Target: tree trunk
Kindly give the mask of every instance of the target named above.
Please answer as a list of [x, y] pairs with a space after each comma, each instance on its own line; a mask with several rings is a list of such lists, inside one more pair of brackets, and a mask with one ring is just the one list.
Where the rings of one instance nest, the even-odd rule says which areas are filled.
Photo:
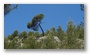
[[39, 25], [42, 31], [43, 36], [44, 36], [44, 32], [40, 24]]

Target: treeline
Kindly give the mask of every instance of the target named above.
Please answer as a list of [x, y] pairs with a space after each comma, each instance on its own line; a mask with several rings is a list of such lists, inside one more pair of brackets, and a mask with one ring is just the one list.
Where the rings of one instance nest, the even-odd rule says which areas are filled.
[[58, 28], [56, 30], [53, 26], [49, 31], [48, 29], [45, 33], [45, 36], [41, 36], [43, 35], [38, 32], [34, 32], [30, 31], [30, 32], [23, 31], [23, 32], [19, 34], [18, 30], [16, 30], [10, 35], [7, 36], [9, 37], [4, 37], [4, 49], [84, 49], [84, 29], [81, 25], [77, 25], [77, 26], [72, 23], [74, 22], [70, 21], [69, 21], [67, 26], [67, 30], [66, 31], [62, 30], [61, 26], [58, 26]]

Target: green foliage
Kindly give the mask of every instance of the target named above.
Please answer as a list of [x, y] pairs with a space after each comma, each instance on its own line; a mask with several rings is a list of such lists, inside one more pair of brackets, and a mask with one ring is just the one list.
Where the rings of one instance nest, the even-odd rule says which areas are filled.
[[53, 35], [50, 34], [46, 40], [42, 40], [43, 44], [43, 48], [46, 49], [57, 49], [58, 47], [58, 45], [55, 41]]
[[24, 45], [23, 48], [29, 49], [34, 48], [34, 45], [35, 41], [33, 37], [32, 36], [28, 39], [23, 41]]
[[26, 30], [25, 32], [24, 30], [21, 34], [20, 32], [19, 38], [24, 38], [24, 39], [28, 37], [27, 34]]
[[18, 30], [15, 30], [12, 35], [14, 37], [18, 36]]
[[27, 28], [30, 28], [32, 26], [32, 22], [30, 22], [27, 24]]
[[12, 35], [8, 35], [8, 39], [12, 40], [13, 38], [13, 36]]
[[82, 26], [80, 25], [78, 25], [77, 30], [78, 35], [77, 33], [78, 38], [83, 39], [84, 39], [84, 30]]
[[41, 21], [44, 17], [44, 15], [43, 14], [39, 14], [35, 16], [32, 20], [32, 21], [27, 24], [27, 28], [30, 28], [36, 31], [38, 30], [39, 25]]
[[33, 37], [35, 36], [32, 36], [26, 40], [25, 39], [23, 43], [25, 44], [22, 46], [22, 49], [37, 49], [38, 47], [38, 49], [42, 47], [40, 46], [41, 44], [35, 41], [37, 40]]
[[62, 30], [60, 26], [58, 26], [57, 33], [57, 35], [61, 41], [64, 40], [64, 35], [65, 35], [63, 30]]
[[[70, 19], [69, 23], [68, 21], [67, 30], [65, 31], [62, 30], [61, 26], [58, 26], [58, 28], [56, 30], [53, 26], [49, 31], [48, 29], [45, 33], [45, 36], [40, 35], [43, 34], [36, 31], [37, 32], [28, 31], [30, 32], [23, 31], [22, 33], [18, 34], [18, 31], [14, 31], [13, 34], [9, 35], [8, 35], [7, 39], [5, 36], [4, 39], [4, 48], [7, 49], [84, 49], [84, 30], [82, 26], [81, 25], [77, 25], [77, 26], [73, 24], [73, 23]], [[57, 39], [55, 39], [55, 35], [57, 38], [59, 38]], [[59, 43], [58, 40], [59, 39]]]
[[12, 40], [14, 38], [18, 36], [18, 31], [16, 30], [10, 35], [8, 35], [8, 39]]
[[56, 30], [53, 26], [50, 31], [54, 37], [55, 36], [57, 35]]
[[18, 48], [18, 44], [17, 43], [18, 39], [17, 38], [13, 38], [13, 40], [9, 40], [6, 38], [4, 38], [4, 48], [7, 49], [17, 49]]
[[76, 33], [76, 29], [75, 31], [76, 27], [72, 24], [74, 23], [71, 21], [68, 22], [67, 31], [67, 43], [68, 41], [69, 48], [74, 48], [72, 47], [75, 43], [77, 38]]
[[34, 34], [35, 37], [39, 37], [40, 36], [39, 32], [36, 31]]
[[7, 46], [8, 42], [7, 43], [8, 40], [5, 36], [4, 38], [4, 49], [8, 48], [8, 44]]
[[29, 31], [28, 34], [28, 36], [33, 36], [34, 34], [34, 32]]
[[18, 48], [17, 43], [18, 40], [15, 38], [10, 42], [9, 46], [10, 44], [10, 49], [17, 49]]
[[37, 15], [32, 19], [32, 23], [34, 23], [41, 22], [41, 21], [44, 17], [44, 15], [43, 14], [39, 14]]
[[15, 10], [13, 9], [17, 8], [18, 5], [16, 5], [12, 7], [12, 4], [4, 4], [4, 15], [8, 15], [7, 14], [11, 12], [9, 11]]
[[27, 28], [29, 28], [35, 31], [39, 31], [38, 30], [40, 26], [40, 28], [44, 37], [44, 32], [40, 24], [41, 24], [41, 20], [45, 17], [44, 16], [43, 14], [39, 14], [35, 16], [32, 20], [32, 21], [27, 24]]
[[47, 36], [50, 32], [50, 30], [48, 30], [45, 32], [45, 36]]

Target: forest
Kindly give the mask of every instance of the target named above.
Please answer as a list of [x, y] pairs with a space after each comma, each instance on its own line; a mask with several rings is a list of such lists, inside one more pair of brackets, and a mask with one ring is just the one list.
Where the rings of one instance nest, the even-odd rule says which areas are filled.
[[19, 34], [18, 30], [16, 30], [10, 35], [7, 36], [9, 37], [4, 37], [4, 48], [7, 49], [84, 49], [84, 28], [80, 24], [76, 26], [75, 24], [74, 26], [74, 24], [71, 20], [68, 22], [67, 29], [66, 31], [62, 30], [62, 27], [60, 26], [59, 25], [57, 29], [53, 27], [49, 30], [48, 29], [45, 33], [45, 36], [42, 36], [42, 33], [37, 32], [39, 31], [34, 32], [30, 31], [29, 32], [23, 31], [23, 32]]
[[[47, 29], [44, 33], [44, 31], [41, 26], [40, 24], [42, 23], [41, 21], [44, 17], [44, 15], [43, 14], [39, 14], [35, 16], [31, 21], [27, 23], [27, 28], [30, 29], [35, 30], [33, 31], [30, 30], [29, 32], [25, 31], [21, 32], [21, 33], [17, 30], [16, 30], [11, 34], [7, 35], [9, 36], [4, 36], [4, 49], [84, 49], [84, 22], [81, 21], [81, 23], [77, 25], [76, 26], [72, 20], [69, 20], [67, 24], [66, 30], [62, 30], [64, 29], [60, 26], [58, 26], [58, 28], [53, 27], [49, 29]], [[4, 16], [5, 16], [11, 12], [12, 10], [16, 9], [18, 5], [14, 5], [16, 6], [12, 8], [11, 5], [12, 4], [4, 4]], [[84, 5], [80, 5], [81, 8], [80, 8], [83, 12], [84, 10]], [[38, 28], [40, 27], [42, 31], [42, 33], [39, 33]]]

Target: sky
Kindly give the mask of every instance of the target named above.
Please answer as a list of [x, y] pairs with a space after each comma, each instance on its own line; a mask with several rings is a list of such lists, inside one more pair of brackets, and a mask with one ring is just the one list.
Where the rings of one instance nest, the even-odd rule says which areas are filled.
[[[19, 4], [17, 8], [18, 9], [15, 9], [5, 16], [4, 17], [4, 36], [9, 36], [7, 35], [11, 34], [16, 30], [18, 30], [19, 34], [20, 33], [24, 31], [28, 31], [26, 32], [33, 31], [33, 30], [27, 28], [27, 23], [30, 22], [31, 22], [32, 18], [38, 14], [44, 14], [44, 19], [43, 17], [42, 24], [41, 25], [44, 31], [46, 31], [48, 28], [48, 30], [52, 28], [53, 27], [55, 27], [57, 30], [58, 26], [61, 26], [64, 31], [66, 31], [67, 27], [67, 24], [69, 20], [72, 20], [75, 25], [81, 24], [80, 23], [82, 20], [83, 22], [84, 12], [80, 10], [80, 4]], [[41, 33], [41, 32], [40, 28], [38, 31]]]

